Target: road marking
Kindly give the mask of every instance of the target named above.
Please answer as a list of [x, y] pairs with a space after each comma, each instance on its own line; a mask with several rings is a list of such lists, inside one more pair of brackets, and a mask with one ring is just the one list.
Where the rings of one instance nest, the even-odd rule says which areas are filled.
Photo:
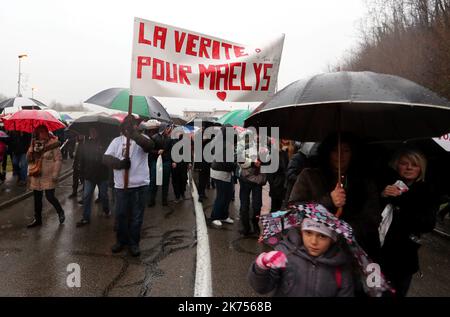
[[191, 182], [192, 196], [195, 209], [196, 219], [197, 250], [196, 261], [196, 269], [195, 282], [194, 297], [212, 297], [211, 263], [209, 243], [208, 233], [202, 204], [198, 200], [198, 192], [192, 177], [190, 177]]

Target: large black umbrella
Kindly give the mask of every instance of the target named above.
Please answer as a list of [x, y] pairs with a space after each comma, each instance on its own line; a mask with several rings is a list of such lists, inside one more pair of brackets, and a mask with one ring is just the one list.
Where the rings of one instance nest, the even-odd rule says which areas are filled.
[[383, 140], [403, 140], [420, 137], [437, 137], [450, 131], [450, 103], [428, 89], [401, 77], [370, 72], [338, 72], [317, 75], [307, 79], [294, 82], [261, 104], [245, 122], [246, 126], [256, 126], [279, 127], [281, 137], [304, 141], [320, 141], [333, 132], [344, 131], [351, 132], [363, 138]]
[[[367, 72], [337, 72], [317, 75], [304, 80], [296, 81], [280, 91], [256, 108], [254, 112], [245, 121], [245, 126], [266, 127], [279, 127], [280, 137], [304, 141], [320, 141], [329, 135], [336, 132], [340, 135], [341, 131], [350, 132], [364, 139], [401, 140], [422, 137], [437, 137], [450, 131], [450, 102], [434, 93], [428, 89], [413, 82], [397, 76]], [[338, 177], [338, 184], [341, 185], [341, 168], [339, 160]], [[342, 208], [338, 208], [337, 217], [342, 213]]]
[[89, 115], [87, 116], [83, 116], [77, 119], [69, 126], [69, 130], [71, 130], [84, 135], [89, 135], [89, 128], [96, 128], [100, 136], [108, 138], [112, 138], [120, 135], [120, 128], [119, 130], [120, 122], [116, 119], [100, 115]]

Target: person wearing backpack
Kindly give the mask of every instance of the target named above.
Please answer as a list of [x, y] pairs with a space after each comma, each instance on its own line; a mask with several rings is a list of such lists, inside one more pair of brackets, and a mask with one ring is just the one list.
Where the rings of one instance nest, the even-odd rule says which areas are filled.
[[351, 259], [348, 253], [343, 250], [337, 242], [337, 233], [324, 224], [306, 217], [302, 222], [300, 235], [296, 228], [289, 229], [285, 239], [275, 246], [275, 251], [261, 253], [251, 265], [248, 274], [248, 281], [255, 291], [261, 294], [265, 294], [274, 291], [273, 295], [279, 297], [354, 297], [354, 281], [352, 273]]

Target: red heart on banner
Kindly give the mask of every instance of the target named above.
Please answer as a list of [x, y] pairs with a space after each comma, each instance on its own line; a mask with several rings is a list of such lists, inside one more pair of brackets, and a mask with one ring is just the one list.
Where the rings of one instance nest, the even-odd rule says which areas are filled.
[[226, 99], [227, 95], [227, 93], [223, 91], [219, 92], [216, 93], [216, 94], [219, 99], [223, 101]]

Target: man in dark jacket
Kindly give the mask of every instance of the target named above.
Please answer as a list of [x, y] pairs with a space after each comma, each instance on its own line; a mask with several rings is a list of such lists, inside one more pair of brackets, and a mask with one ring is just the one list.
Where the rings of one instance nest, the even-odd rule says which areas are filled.
[[80, 173], [80, 160], [83, 152], [84, 138], [84, 137], [85, 136], [81, 135], [77, 137], [77, 142], [75, 146], [74, 154], [74, 158], [72, 168], [73, 166], [72, 185], [72, 192], [69, 196], [68, 198], [72, 198], [77, 197], [79, 183], [83, 184], [84, 182], [82, 175]]
[[88, 140], [84, 144], [80, 159], [80, 173], [84, 181], [83, 205], [84, 209], [83, 218], [77, 223], [77, 227], [80, 227], [90, 223], [92, 196], [97, 185], [99, 189], [99, 194], [102, 204], [103, 211], [108, 217], [110, 214], [108, 192], [108, 183], [109, 171], [107, 166], [102, 162], [103, 154], [106, 150], [107, 144], [100, 139], [97, 129], [93, 128], [90, 128], [90, 135]]
[[311, 143], [301, 143], [299, 147], [297, 152], [293, 155], [289, 162], [287, 166], [286, 173], [286, 182], [285, 189], [286, 187], [285, 203], [289, 202], [289, 198], [293, 187], [296, 181], [298, 176], [304, 168], [311, 166], [310, 158], [308, 152], [306, 148], [311, 146]]
[[172, 128], [169, 124], [162, 123], [159, 129], [159, 133], [154, 134], [151, 138], [157, 146], [149, 154], [150, 178], [150, 194], [149, 207], [154, 206], [158, 188], [156, 183], [157, 173], [157, 161], [159, 156], [161, 155], [163, 163], [163, 171], [162, 194], [162, 205], [167, 207], [168, 203], [168, 194], [171, 168], [172, 166], [171, 151], [173, 143], [170, 137], [170, 135]]
[[[211, 164], [204, 159], [202, 154], [201, 161], [198, 162], [194, 160], [193, 169], [193, 178], [195, 183], [197, 187], [199, 197], [198, 201], [203, 202], [207, 198], [206, 194], [206, 190], [210, 177], [210, 172]], [[211, 138], [202, 137], [202, 153], [207, 145], [211, 142]], [[204, 127], [198, 132], [203, 136]], [[192, 144], [192, 149], [194, 152], [194, 144]]]

